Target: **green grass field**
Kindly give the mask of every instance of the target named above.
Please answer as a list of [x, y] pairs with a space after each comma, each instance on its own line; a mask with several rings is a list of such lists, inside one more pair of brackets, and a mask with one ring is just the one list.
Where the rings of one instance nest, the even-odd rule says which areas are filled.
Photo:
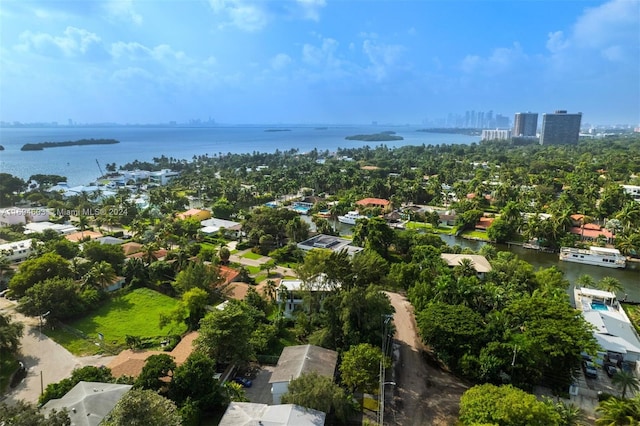
[[248, 251], [241, 256], [241, 257], [249, 259], [255, 260], [259, 259], [263, 257], [261, 254], [250, 252], [252, 251]]
[[173, 323], [163, 329], [159, 329], [159, 317], [161, 313], [167, 313], [175, 307], [178, 301], [165, 295], [146, 288], [142, 288], [113, 298], [98, 309], [85, 317], [68, 324], [69, 326], [81, 331], [91, 339], [89, 340], [80, 338], [71, 333], [57, 329], [53, 330], [47, 330], [46, 334], [75, 354], [99, 353], [102, 349], [95, 345], [99, 332], [104, 335], [104, 345], [110, 348], [123, 346], [127, 335], [149, 338], [181, 334], [186, 331], [186, 325]]

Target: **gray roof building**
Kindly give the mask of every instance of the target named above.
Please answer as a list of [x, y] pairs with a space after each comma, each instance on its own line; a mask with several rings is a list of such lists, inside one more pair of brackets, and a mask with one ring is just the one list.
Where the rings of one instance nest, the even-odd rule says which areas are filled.
[[113, 409], [117, 403], [132, 387], [131, 385], [95, 382], [89, 382], [81, 381], [60, 399], [54, 399], [47, 402], [42, 408], [46, 411], [67, 409], [72, 425], [77, 426], [98, 426], [102, 421]]
[[220, 422], [218, 426], [254, 426], [258, 425], [271, 426], [321, 426], [325, 424], [325, 413], [315, 410], [291, 404], [277, 405], [268, 406], [270, 405], [242, 402], [231, 402]]
[[280, 356], [276, 367], [270, 379], [269, 383], [284, 382], [289, 382], [294, 379], [305, 373], [315, 372], [322, 376], [333, 378], [334, 376], [338, 355], [336, 351], [312, 345], [299, 345], [285, 347]]
[[319, 234], [297, 244], [297, 247], [306, 251], [319, 248], [322, 249], [328, 249], [338, 253], [343, 250], [347, 250], [348, 254], [352, 256], [356, 253], [363, 250], [362, 248], [351, 245], [352, 241], [344, 238], [323, 234]]

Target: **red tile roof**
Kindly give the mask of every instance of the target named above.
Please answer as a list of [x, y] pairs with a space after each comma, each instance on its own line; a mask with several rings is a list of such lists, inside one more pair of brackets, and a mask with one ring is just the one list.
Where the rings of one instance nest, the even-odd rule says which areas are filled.
[[369, 206], [373, 205], [380, 206], [386, 206], [390, 204], [390, 201], [385, 199], [375, 198], [364, 198], [364, 199], [357, 201], [356, 204], [362, 206]]

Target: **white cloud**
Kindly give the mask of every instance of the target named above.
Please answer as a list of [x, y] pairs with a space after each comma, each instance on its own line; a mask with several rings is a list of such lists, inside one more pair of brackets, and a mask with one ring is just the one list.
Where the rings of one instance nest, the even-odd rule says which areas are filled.
[[523, 52], [519, 43], [514, 43], [512, 47], [505, 47], [495, 48], [488, 57], [482, 57], [478, 55], [468, 55], [460, 62], [460, 69], [466, 73], [480, 72], [489, 75], [494, 75], [503, 73], [522, 63], [526, 62], [528, 59], [527, 55]]
[[405, 49], [403, 46], [397, 45], [392, 45], [380, 44], [366, 39], [363, 43], [363, 51], [370, 61], [370, 65], [367, 69], [374, 77], [377, 81], [384, 79], [388, 74], [390, 68], [397, 66], [399, 60]]
[[87, 54], [92, 47], [101, 44], [101, 38], [97, 35], [84, 29], [69, 26], [65, 30], [62, 36], [56, 36], [46, 33], [33, 33], [29, 31], [23, 32], [20, 36], [21, 44], [16, 47], [22, 51], [30, 51], [46, 55], [54, 55], [57, 51], [67, 57], [74, 57]]
[[265, 27], [269, 20], [268, 12], [264, 7], [264, 2], [260, 2], [245, 0], [209, 0], [209, 3], [214, 13], [226, 16], [227, 22], [222, 23], [222, 27], [230, 25], [245, 31], [256, 31]]
[[281, 70], [287, 67], [292, 61], [291, 57], [285, 54], [281, 53], [274, 56], [271, 60], [271, 67], [275, 70]]
[[550, 52], [555, 53], [559, 52], [569, 47], [570, 44], [565, 38], [563, 31], [557, 31], [549, 34], [548, 33], [548, 37], [546, 45], [547, 48]]
[[302, 8], [304, 18], [316, 21], [320, 20], [320, 9], [325, 8], [326, 4], [325, 0], [295, 0], [298, 5]]
[[141, 24], [143, 20], [142, 16], [135, 10], [134, 5], [134, 0], [110, 0], [105, 4], [105, 8], [110, 15], [118, 19], [132, 22], [137, 25]]
[[271, 22], [280, 19], [298, 19], [319, 21], [321, 9], [326, 6], [326, 0], [280, 0], [276, 2], [272, 1], [258, 0], [208, 0], [211, 8], [215, 14], [221, 17], [223, 21], [220, 25], [221, 28], [232, 26], [242, 30], [252, 32], [261, 30]]
[[323, 39], [321, 47], [317, 47], [309, 44], [304, 44], [303, 49], [303, 61], [309, 65], [320, 66], [335, 66], [339, 61], [335, 56], [338, 47], [338, 43], [335, 39], [329, 38]]

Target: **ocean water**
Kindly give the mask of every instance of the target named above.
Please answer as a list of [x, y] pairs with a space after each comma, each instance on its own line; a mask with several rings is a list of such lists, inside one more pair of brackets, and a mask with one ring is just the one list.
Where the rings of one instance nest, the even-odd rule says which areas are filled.
[[[0, 173], [8, 173], [26, 180], [33, 174], [55, 174], [67, 177], [69, 185], [89, 184], [101, 175], [96, 159], [103, 170], [108, 162], [120, 166], [135, 160], [149, 161], [162, 155], [179, 159], [191, 160], [194, 156], [233, 153], [271, 152], [297, 149], [301, 152], [307, 152], [313, 149], [335, 151], [339, 148], [351, 148], [365, 146], [379, 146], [381, 142], [348, 141], [344, 137], [356, 134], [367, 134], [390, 130], [403, 137], [403, 141], [392, 141], [383, 143], [390, 148], [406, 145], [467, 144], [480, 141], [478, 136], [418, 132], [419, 127], [355, 126], [338, 126], [319, 129], [309, 126], [218, 126], [213, 127], [69, 127], [33, 128], [0, 128], [0, 143], [5, 149], [0, 152]], [[40, 151], [19, 151], [24, 143], [53, 142], [84, 139], [86, 138], [119, 140], [120, 144], [76, 146], [51, 148]], [[272, 129], [290, 129], [287, 131], [265, 131]]]

